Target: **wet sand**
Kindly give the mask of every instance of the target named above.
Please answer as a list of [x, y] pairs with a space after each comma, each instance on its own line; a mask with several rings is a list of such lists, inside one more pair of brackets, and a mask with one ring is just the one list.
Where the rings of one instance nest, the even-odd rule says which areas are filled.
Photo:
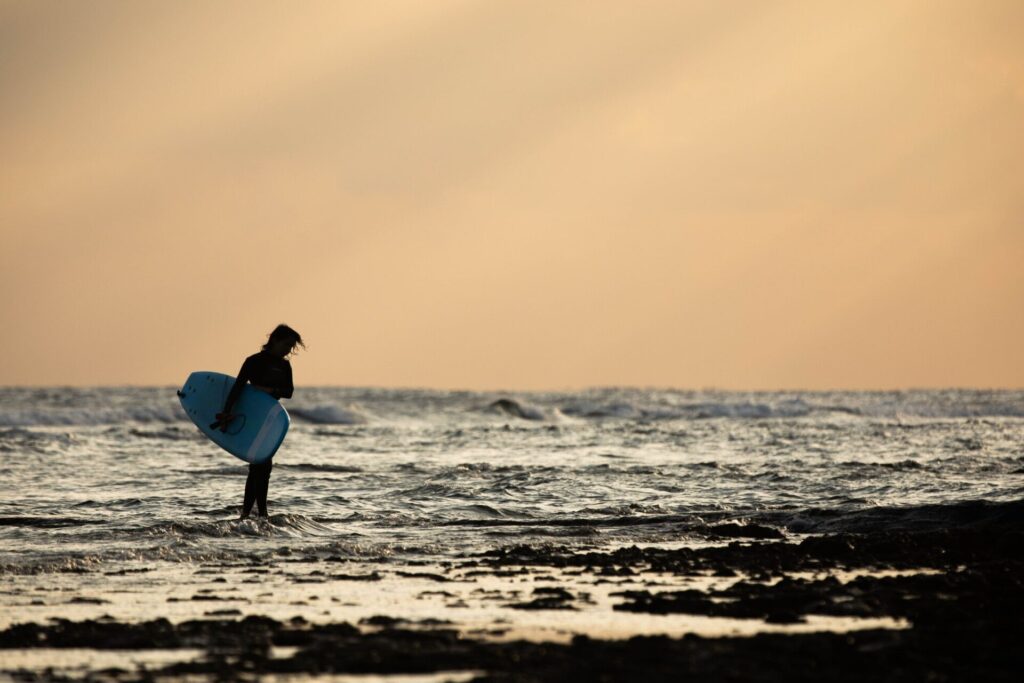
[[[306, 678], [352, 674], [439, 674], [425, 680], [563, 681], [568, 680], [774, 680], [1017, 680], [1024, 667], [1024, 502], [976, 507], [955, 523], [932, 524], [920, 519], [903, 527], [803, 537], [763, 524], [710, 525], [700, 530], [701, 539], [674, 547], [636, 547], [587, 552], [556, 544], [506, 546], [434, 565], [312, 561], [303, 557], [283, 558], [278, 567], [200, 566], [182, 592], [163, 595], [121, 594], [136, 610], [120, 604], [117, 590], [49, 592], [20, 586], [16, 576], [7, 589], [7, 613], [0, 636], [1, 669], [16, 680], [148, 680], [189, 676], [201, 680], [251, 680], [256, 677]], [[132, 581], [131, 572], [94, 578], [99, 582]], [[147, 618], [129, 619], [147, 599]], [[80, 653], [118, 654], [90, 660]], [[71, 576], [80, 587], [88, 572]], [[277, 587], [255, 600], [276, 579]], [[69, 653], [62, 667], [57, 652]]]

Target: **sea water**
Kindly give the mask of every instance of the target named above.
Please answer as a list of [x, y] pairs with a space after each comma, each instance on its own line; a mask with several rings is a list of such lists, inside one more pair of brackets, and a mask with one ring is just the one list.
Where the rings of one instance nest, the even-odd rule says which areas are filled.
[[[438, 614], [430, 573], [489, 549], [516, 544], [547, 544], [605, 550], [627, 545], [678, 545], [693, 542], [694, 526], [732, 520], [765, 523], [792, 535], [941, 520], [980, 501], [997, 502], [1024, 498], [1024, 391], [790, 392], [750, 393], [624, 389], [555, 393], [497, 393], [302, 387], [286, 405], [294, 422], [274, 462], [269, 495], [270, 521], [237, 521], [248, 467], [204, 438], [181, 411], [173, 387], [154, 388], [0, 388], [0, 573], [7, 581], [0, 624], [60, 616], [174, 619], [212, 613], [296, 614], [328, 620], [377, 613]], [[309, 588], [333, 572], [344, 583], [341, 589]], [[444, 607], [459, 607], [451, 591], [436, 591]], [[476, 623], [503, 621], [493, 610]]]

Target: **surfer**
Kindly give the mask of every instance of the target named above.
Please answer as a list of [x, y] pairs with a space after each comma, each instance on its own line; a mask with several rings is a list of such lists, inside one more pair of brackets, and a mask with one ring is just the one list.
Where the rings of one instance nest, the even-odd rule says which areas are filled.
[[[261, 350], [245, 359], [221, 412], [216, 415], [218, 428], [223, 432], [234, 417], [231, 410], [241, 393], [243, 387], [247, 382], [279, 399], [293, 397], [292, 370], [288, 358], [297, 347], [306, 348], [298, 332], [286, 325], [280, 324], [271, 332]], [[261, 519], [267, 517], [267, 495], [273, 457], [262, 462], [250, 464], [245, 487], [241, 519], [248, 517], [255, 502]]]

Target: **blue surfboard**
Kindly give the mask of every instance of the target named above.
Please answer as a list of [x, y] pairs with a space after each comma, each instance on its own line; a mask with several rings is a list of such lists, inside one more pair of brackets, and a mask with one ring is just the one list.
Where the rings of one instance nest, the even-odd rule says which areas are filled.
[[259, 463], [273, 456], [282, 443], [290, 425], [290, 417], [279, 401], [269, 394], [246, 383], [231, 411], [238, 417], [231, 421], [225, 431], [212, 427], [216, 420], [216, 414], [222, 411], [227, 397], [235, 382], [235, 377], [215, 372], [192, 372], [178, 393], [181, 404], [188, 416], [204, 434], [220, 447], [246, 462]]

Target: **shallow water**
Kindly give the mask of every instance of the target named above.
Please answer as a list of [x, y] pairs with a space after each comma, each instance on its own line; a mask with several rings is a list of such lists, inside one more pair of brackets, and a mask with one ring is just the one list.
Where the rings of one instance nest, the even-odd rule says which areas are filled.
[[[455, 392], [302, 388], [288, 406], [294, 426], [275, 460], [270, 489], [271, 522], [236, 521], [247, 467], [206, 440], [183, 415], [172, 388], [99, 388], [95, 389], [1, 389], [0, 399], [0, 569], [9, 583], [1, 598], [4, 624], [56, 616], [91, 618], [110, 612], [120, 619], [199, 616], [226, 605], [243, 613], [302, 614], [310, 619], [358, 619], [374, 613], [417, 618], [449, 609], [464, 610], [461, 623], [481, 629], [502, 621], [527, 629], [536, 616], [494, 605], [422, 598], [419, 594], [448, 585], [401, 573], [439, 571], [472, 554], [503, 545], [553, 543], [584, 548], [705, 543], [700, 525], [745, 519], [773, 526], [787, 535], [897, 525], [910, 520], [938, 523], [972, 501], [1008, 501], [1024, 498], [1024, 392], [740, 393], [621, 390], [515, 395]], [[641, 626], [637, 616], [609, 612], [608, 632], [666, 632], [698, 627]], [[345, 574], [332, 589], [314, 587], [325, 574]], [[198, 591], [215, 588], [220, 602], [195, 600]], [[561, 622], [574, 631], [581, 620], [566, 614]], [[378, 571], [381, 581], [358, 581]], [[289, 597], [270, 601], [267, 591]]]

